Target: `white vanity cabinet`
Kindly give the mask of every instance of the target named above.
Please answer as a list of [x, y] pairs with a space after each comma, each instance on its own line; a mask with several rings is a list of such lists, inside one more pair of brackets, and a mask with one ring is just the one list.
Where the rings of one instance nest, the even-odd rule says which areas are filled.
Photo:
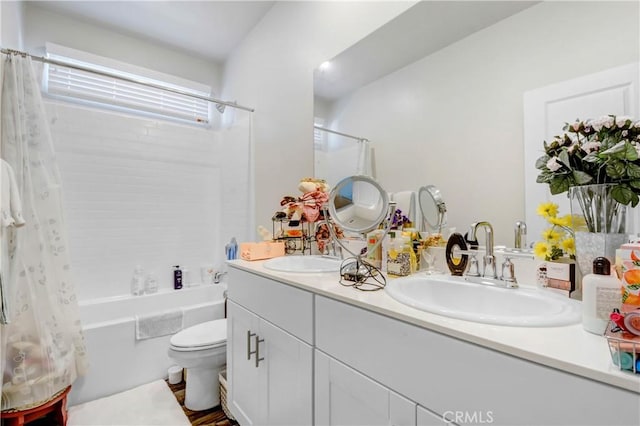
[[351, 305], [316, 295], [315, 303], [316, 321], [316, 348], [421, 406], [429, 409], [418, 408], [418, 424], [446, 424], [446, 419], [461, 424], [527, 425], [621, 425], [640, 424], [640, 399], [637, 393], [611, 386], [534, 363], [394, 319]]
[[416, 425], [416, 404], [321, 352], [316, 350], [315, 355], [315, 425], [320, 426], [359, 426], [363, 425], [374, 426], [411, 426]]
[[312, 377], [313, 373], [312, 328], [313, 297], [311, 293], [305, 292], [247, 272], [231, 269], [229, 273], [227, 319], [229, 340], [227, 346], [228, 394], [228, 407], [241, 425], [312, 425]]

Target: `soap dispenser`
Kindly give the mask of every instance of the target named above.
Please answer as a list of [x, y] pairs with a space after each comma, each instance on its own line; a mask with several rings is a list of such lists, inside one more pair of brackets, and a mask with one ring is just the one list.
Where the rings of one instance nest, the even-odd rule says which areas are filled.
[[620, 308], [621, 301], [620, 296], [621, 281], [615, 276], [611, 274], [611, 265], [609, 260], [604, 257], [596, 257], [593, 262], [593, 273], [585, 276], [582, 282], [582, 297], [583, 313], [582, 318], [583, 328], [592, 333], [599, 334], [603, 334], [606, 328], [610, 315], [614, 308]]

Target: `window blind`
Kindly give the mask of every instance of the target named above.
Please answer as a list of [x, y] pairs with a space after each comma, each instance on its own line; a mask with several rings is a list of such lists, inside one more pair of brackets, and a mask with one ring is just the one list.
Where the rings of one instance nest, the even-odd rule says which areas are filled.
[[[59, 65], [47, 64], [45, 71], [45, 81], [43, 87], [47, 94], [69, 100], [76, 100], [110, 106], [129, 111], [138, 111], [191, 122], [205, 124], [209, 123], [209, 102], [204, 100], [140, 84]], [[54, 59], [89, 68], [154, 84], [208, 97], [209, 94], [124, 72], [56, 56]]]

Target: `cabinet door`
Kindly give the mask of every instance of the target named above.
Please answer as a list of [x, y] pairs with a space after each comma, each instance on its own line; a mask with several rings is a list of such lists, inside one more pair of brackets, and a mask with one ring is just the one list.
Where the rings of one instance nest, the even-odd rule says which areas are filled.
[[228, 338], [227, 347], [228, 398], [228, 407], [241, 425], [262, 425], [265, 408], [265, 394], [261, 387], [259, 369], [255, 365], [255, 354], [249, 353], [255, 350], [255, 335], [259, 334], [260, 318], [232, 302], [228, 300], [227, 315]]
[[420, 406], [417, 406], [417, 426], [443, 426], [456, 425], [455, 423], [447, 421], [445, 418], [450, 413], [446, 413], [444, 417], [436, 414]]
[[266, 409], [264, 425], [294, 425], [299, 426], [312, 424], [312, 377], [313, 373], [312, 352], [312, 347], [272, 324], [262, 319], [260, 331], [259, 356], [264, 359], [259, 363], [260, 376], [266, 389]]
[[315, 350], [315, 422], [317, 426], [332, 425], [354, 425], [385, 426], [416, 425], [416, 404], [321, 352]]

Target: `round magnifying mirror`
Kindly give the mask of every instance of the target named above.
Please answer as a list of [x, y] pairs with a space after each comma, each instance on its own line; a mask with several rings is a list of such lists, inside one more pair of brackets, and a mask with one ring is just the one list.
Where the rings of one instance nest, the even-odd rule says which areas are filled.
[[440, 233], [445, 223], [446, 206], [438, 189], [432, 185], [427, 185], [419, 189], [418, 198], [420, 210], [424, 221], [432, 231], [436, 231]]
[[366, 233], [378, 227], [388, 214], [389, 204], [388, 194], [376, 181], [367, 176], [356, 175], [345, 178], [339, 182], [330, 192], [328, 204], [330, 215], [334, 222], [346, 231], [361, 233]]

